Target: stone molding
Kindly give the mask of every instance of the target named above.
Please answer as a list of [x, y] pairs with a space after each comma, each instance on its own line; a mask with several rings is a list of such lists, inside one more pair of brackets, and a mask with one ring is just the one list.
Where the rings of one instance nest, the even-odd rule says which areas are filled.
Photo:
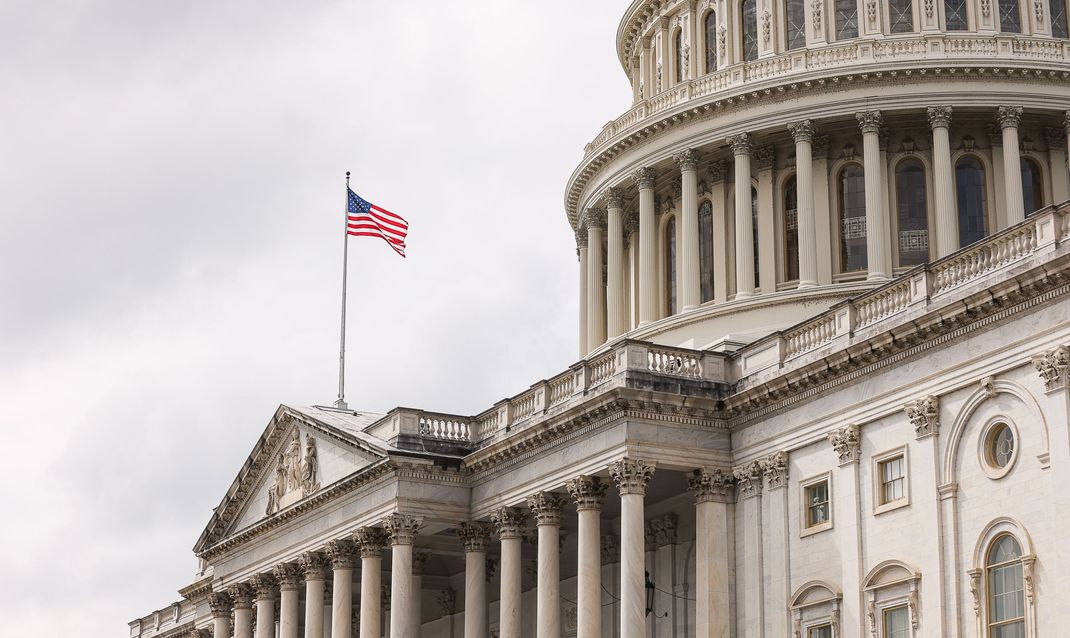
[[374, 558], [381, 557], [383, 553], [390, 543], [389, 535], [384, 529], [376, 527], [363, 527], [356, 530], [354, 534], [354, 539], [356, 544], [359, 549], [360, 558]]
[[816, 129], [811, 119], [806, 119], [800, 121], [794, 122], [787, 125], [787, 129], [794, 139], [795, 143], [806, 142], [812, 143], [816, 133]]
[[384, 518], [381, 524], [383, 528], [389, 536], [392, 545], [413, 545], [423, 523], [422, 517], [399, 513], [394, 513]]
[[762, 484], [763, 472], [759, 461], [754, 461], [734, 468], [733, 475], [736, 481], [737, 495], [740, 500], [752, 498], [760, 495], [762, 490]]
[[274, 576], [268, 572], [254, 575], [250, 580], [250, 583], [255, 590], [256, 601], [267, 600], [272, 600], [276, 598], [278, 584]]
[[618, 538], [611, 534], [605, 534], [601, 536], [600, 547], [600, 560], [602, 565], [607, 565], [619, 562], [620, 558], [620, 550]]
[[951, 105], [942, 105], [940, 106], [931, 106], [927, 108], [927, 115], [931, 128], [947, 128], [950, 126], [953, 109]]
[[775, 149], [771, 146], [766, 146], [756, 149], [753, 156], [755, 164], [755, 168], [760, 171], [765, 170], [770, 170], [774, 167], [775, 159]]
[[503, 507], [492, 514], [492, 522], [500, 539], [522, 539], [527, 521], [527, 516], [523, 511], [518, 508], [512, 507]]
[[639, 215], [638, 210], [630, 210], [624, 214], [623, 221], [623, 229], [626, 237], [632, 233], [639, 231]]
[[656, 173], [654, 169], [647, 167], [636, 169], [633, 175], [633, 178], [637, 186], [640, 190], [645, 189], [654, 189]]
[[779, 451], [759, 460], [766, 482], [767, 489], [772, 490], [787, 487], [789, 475], [788, 466], [788, 454], [784, 451]]
[[559, 493], [540, 491], [528, 497], [527, 502], [529, 509], [531, 510], [537, 526], [551, 525], [560, 527], [562, 511], [566, 503], [566, 499]]
[[726, 138], [726, 142], [732, 149], [734, 156], [746, 155], [750, 155], [752, 151], [752, 136], [745, 132], [730, 136]]
[[1051, 392], [1068, 387], [1068, 372], [1070, 372], [1070, 346], [1066, 345], [1032, 356], [1032, 364], [1039, 374], [1044, 384], [1046, 392]]
[[686, 149], [673, 155], [673, 160], [677, 165], [681, 172], [692, 171], [696, 171], [699, 163], [699, 155], [697, 151], [693, 149]]
[[490, 530], [487, 524], [479, 522], [470, 523], [465, 522], [460, 524], [456, 531], [457, 536], [462, 540], [465, 553], [477, 552], [486, 553], [490, 537]]
[[600, 478], [583, 475], [567, 481], [564, 486], [576, 505], [578, 511], [593, 510], [600, 510], [603, 504], [608, 484], [604, 483]]
[[329, 541], [325, 548], [326, 553], [332, 565], [333, 569], [353, 569], [355, 566], [359, 550], [357, 545], [353, 541], [340, 539]]
[[934, 395], [929, 395], [921, 399], [904, 404], [904, 409], [914, 428], [916, 439], [920, 440], [937, 434], [939, 429], [939, 398]]
[[860, 460], [860, 449], [861, 445], [860, 430], [859, 425], [851, 424], [828, 434], [827, 437], [839, 459], [839, 464], [841, 467], [852, 463], [858, 463]]
[[280, 590], [285, 591], [299, 589], [303, 579], [303, 571], [300, 566], [294, 563], [280, 563], [273, 567], [272, 572], [279, 585]]
[[636, 459], [624, 458], [610, 464], [609, 469], [614, 482], [622, 495], [629, 494], [645, 495], [646, 487], [656, 468], [654, 463]]
[[214, 591], [208, 594], [207, 599], [211, 612], [212, 618], [229, 618], [234, 606], [233, 600], [227, 591]]
[[694, 493], [696, 503], [713, 502], [727, 503], [732, 501], [734, 477], [730, 474], [720, 469], [707, 470], [699, 469], [691, 473], [688, 477], [688, 489]]
[[244, 582], [234, 584], [228, 587], [227, 592], [231, 598], [234, 609], [251, 609], [256, 593], [256, 591], [250, 583]]
[[882, 114], [880, 110], [859, 111], [855, 115], [863, 134], [871, 133], [879, 133], [883, 122]]
[[331, 565], [331, 561], [324, 553], [316, 551], [310, 551], [302, 554], [298, 559], [298, 563], [303, 571], [306, 580], [325, 580]]
[[1019, 106], [999, 106], [997, 114], [997, 118], [1000, 128], [1015, 128], [1019, 127], [1023, 113], [1023, 107]]

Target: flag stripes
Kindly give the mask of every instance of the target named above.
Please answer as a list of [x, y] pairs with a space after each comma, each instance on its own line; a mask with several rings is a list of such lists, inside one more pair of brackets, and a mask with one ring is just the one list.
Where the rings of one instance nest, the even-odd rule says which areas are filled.
[[408, 228], [408, 223], [402, 217], [368, 202], [349, 189], [348, 193], [347, 220], [347, 236], [377, 237], [382, 239], [401, 256], [405, 257], [406, 240]]

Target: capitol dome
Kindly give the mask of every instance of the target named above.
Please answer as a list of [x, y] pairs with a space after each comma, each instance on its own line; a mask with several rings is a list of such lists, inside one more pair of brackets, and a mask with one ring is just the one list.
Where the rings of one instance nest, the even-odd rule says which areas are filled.
[[633, 92], [633, 104], [595, 137], [567, 184], [565, 203], [568, 220], [576, 234], [581, 272], [579, 334], [581, 357], [622, 336], [689, 348], [729, 350], [789, 326], [920, 265], [945, 256], [1016, 223], [1038, 208], [1070, 198], [1064, 128], [1070, 103], [1070, 51], [1066, 0], [753, 0], [687, 1], [635, 0], [627, 9], [617, 31], [617, 53]]

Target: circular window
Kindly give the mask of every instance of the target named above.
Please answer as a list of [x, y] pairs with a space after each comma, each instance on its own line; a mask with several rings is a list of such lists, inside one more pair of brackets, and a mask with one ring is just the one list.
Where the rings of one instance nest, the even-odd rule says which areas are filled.
[[1010, 422], [1000, 419], [992, 422], [986, 427], [980, 441], [981, 445], [980, 454], [983, 468], [989, 477], [995, 479], [1001, 478], [1009, 472], [1017, 456], [1018, 448], [1016, 430]]

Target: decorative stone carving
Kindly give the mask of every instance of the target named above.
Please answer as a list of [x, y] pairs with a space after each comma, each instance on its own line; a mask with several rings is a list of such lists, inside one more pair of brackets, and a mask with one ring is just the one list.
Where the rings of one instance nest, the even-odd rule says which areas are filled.
[[1063, 114], [1063, 124], [1064, 130], [1070, 132], [1070, 110], [1066, 110]]
[[854, 160], [856, 150], [853, 144], [847, 143], [849, 144], [845, 144], [841, 152], [841, 158], [847, 160]]
[[645, 540], [648, 550], [658, 548], [676, 543], [677, 521], [677, 516], [674, 514], [668, 514], [660, 517], [647, 520], [645, 524]]
[[655, 470], [655, 464], [638, 459], [624, 458], [610, 464], [609, 470], [613, 479], [621, 494], [645, 494], [646, 487]]
[[579, 511], [588, 510], [600, 510], [602, 506], [608, 485], [598, 477], [580, 476], [566, 481], [565, 487]]
[[1020, 124], [1023, 112], [1022, 106], [1000, 106], [998, 109], [997, 120], [1001, 128], [1017, 128]]
[[905, 404], [904, 408], [914, 428], [916, 439], [921, 439], [936, 434], [939, 428], [939, 398], [933, 394], [918, 400]]
[[1036, 20], [1038, 24], [1043, 24], [1044, 20], [1044, 8], [1042, 0], [1033, 0], [1033, 4], [1034, 14]]
[[455, 590], [451, 588], [440, 590], [436, 600], [445, 615], [452, 615], [457, 613], [456, 596]]
[[384, 519], [381, 524], [383, 528], [389, 536], [393, 545], [410, 545], [414, 543], [419, 531], [423, 524], [423, 518], [415, 516], [399, 513], [394, 513]]
[[754, 497], [760, 495], [762, 488], [762, 469], [758, 461], [753, 462], [737, 467], [733, 470], [733, 475], [736, 481], [737, 493], [740, 499], [744, 499]]
[[766, 481], [767, 488], [771, 490], [786, 487], [788, 482], [788, 457], [786, 452], [779, 451], [764, 458], [759, 461]]
[[620, 551], [619, 544], [617, 537], [610, 534], [601, 536], [600, 551], [601, 565], [613, 564], [619, 562]]
[[855, 115], [863, 134], [870, 133], [879, 133], [883, 121], [881, 112], [877, 110], [857, 112]]
[[733, 151], [734, 155], [749, 155], [752, 150], [752, 139], [749, 133], [741, 133], [726, 138], [726, 142], [730, 145]]
[[330, 562], [326, 555], [320, 552], [306, 552], [299, 557], [298, 563], [302, 570], [306, 580], [325, 580], [330, 566]]
[[604, 196], [604, 201], [607, 208], [622, 208], [625, 195], [624, 189], [619, 187], [612, 187], [607, 189]]
[[991, 0], [980, 0], [981, 12], [983, 17], [988, 18], [991, 14]]
[[227, 591], [232, 601], [234, 609], [251, 609], [252, 607], [255, 594], [255, 590], [250, 583], [237, 583], [229, 587]]
[[547, 525], [561, 525], [561, 514], [566, 502], [565, 498], [561, 494], [550, 492], [538, 492], [528, 497], [527, 502], [538, 526]]
[[682, 195], [682, 181], [678, 178], [674, 178], [670, 185], [670, 191], [672, 196], [669, 200], [670, 207], [674, 206], [673, 205], [673, 199], [677, 200], [681, 199]]
[[356, 530], [354, 537], [356, 543], [359, 548], [359, 552], [362, 558], [373, 558], [382, 556], [383, 552], [389, 544], [389, 538], [386, 531], [377, 527], [363, 527]]
[[301, 584], [303, 576], [303, 572], [299, 565], [292, 563], [281, 563], [274, 566], [272, 572], [278, 582], [280, 590], [291, 590], [298, 589]]
[[828, 434], [828, 439], [839, 458], [839, 462], [841, 466], [851, 463], [857, 463], [860, 459], [860, 447], [861, 443], [859, 426], [852, 424]]
[[808, 119], [787, 124], [787, 128], [796, 143], [803, 142], [812, 142], [815, 134], [815, 128], [812, 121]]
[[1068, 371], [1070, 371], [1070, 346], [1060, 346], [1052, 350], [1032, 356], [1032, 362], [1044, 383], [1046, 392], [1050, 392], [1068, 387]]
[[980, 601], [980, 583], [982, 572], [980, 569], [973, 569], [968, 572], [970, 579], [970, 588], [972, 596], [973, 606], [975, 616], [980, 617], [980, 612], [981, 608]]
[[317, 479], [319, 467], [315, 439], [309, 435], [305, 436], [306, 444], [303, 457], [299, 430], [295, 428], [289, 441], [277, 461], [275, 473], [275, 481], [268, 491], [268, 499], [266, 514], [270, 515], [319, 490], [320, 486]]
[[700, 180], [697, 186], [697, 189], [699, 196], [710, 195], [711, 191], [709, 186], [705, 180]]
[[925, 16], [931, 19], [934, 14], [934, 7], [935, 3], [934, 0], [924, 0], [924, 6]]
[[491, 581], [496, 573], [499, 561], [498, 557], [487, 554], [485, 561], [485, 579], [488, 583]]
[[673, 155], [673, 159], [679, 167], [681, 171], [692, 171], [696, 170], [699, 162], [698, 152], [693, 149], [686, 149]]
[[823, 135], [815, 135], [813, 139], [813, 150], [812, 155], [815, 160], [828, 158], [830, 143], [830, 137]]
[[627, 240], [627, 236], [639, 230], [639, 215], [638, 210], [631, 210], [624, 213], [623, 226], [626, 240]]
[[1061, 127], [1045, 127], [1044, 132], [1046, 143], [1049, 150], [1062, 150], [1066, 145], [1066, 131]]
[[213, 591], [208, 594], [207, 599], [211, 612], [212, 618], [229, 617], [234, 606], [231, 596], [225, 591], [221, 591], [217, 592]]
[[696, 470], [688, 476], [688, 487], [695, 495], [696, 502], [729, 502], [731, 498], [734, 479], [731, 475], [719, 469], [709, 470]]
[[724, 60], [726, 56], [727, 30], [723, 23], [718, 28], [718, 51], [720, 60]]
[[931, 128], [949, 128], [953, 109], [950, 105], [942, 105], [940, 106], [931, 106], [927, 108], [927, 115]]
[[822, 31], [823, 21], [823, 17], [822, 15], [824, 0], [810, 0], [812, 23], [814, 33], [820, 37]]
[[867, 16], [870, 23], [872, 24], [876, 22], [877, 14], [877, 4], [876, 0], [866, 0], [866, 6]]
[[653, 168], [644, 167], [638, 169], [634, 172], [633, 177], [639, 189], [650, 189], [654, 188], [656, 174]]
[[251, 585], [255, 590], [256, 600], [270, 600], [276, 598], [277, 582], [273, 575], [268, 573], [255, 574], [250, 580]]
[[[350, 540], [339, 539], [328, 541], [325, 549], [328, 557], [334, 569], [354, 569], [358, 554], [360, 550], [357, 544]], [[356, 531], [359, 535], [360, 530]]]
[[763, 41], [767, 46], [771, 40], [771, 12], [767, 9], [762, 12], [762, 25]]
[[473, 523], [464, 522], [460, 524], [456, 531], [457, 536], [462, 540], [465, 552], [486, 552], [490, 534], [490, 530], [486, 524], [477, 522]]
[[595, 207], [589, 207], [586, 211], [586, 224], [588, 228], [599, 228], [605, 230], [606, 226], [606, 212], [604, 209]]
[[755, 166], [759, 171], [772, 169], [775, 161], [775, 152], [773, 146], [767, 146], [757, 149], [754, 153], [754, 158]]
[[517, 508], [509, 507], [503, 507], [492, 514], [492, 522], [496, 529], [498, 536], [502, 539], [517, 539], [522, 538], [527, 518], [524, 512]]
[[711, 183], [716, 184], [724, 182], [726, 180], [728, 173], [728, 168], [727, 163], [721, 160], [710, 162], [709, 167], [709, 171], [711, 178]]
[[997, 393], [995, 386], [995, 378], [992, 376], [987, 376], [981, 380], [980, 384], [982, 389], [985, 393], [987, 398], [991, 399], [995, 397]]
[[588, 248], [588, 237], [586, 227], [581, 225], [581, 227], [575, 233], [575, 237], [577, 246], [577, 250]]

